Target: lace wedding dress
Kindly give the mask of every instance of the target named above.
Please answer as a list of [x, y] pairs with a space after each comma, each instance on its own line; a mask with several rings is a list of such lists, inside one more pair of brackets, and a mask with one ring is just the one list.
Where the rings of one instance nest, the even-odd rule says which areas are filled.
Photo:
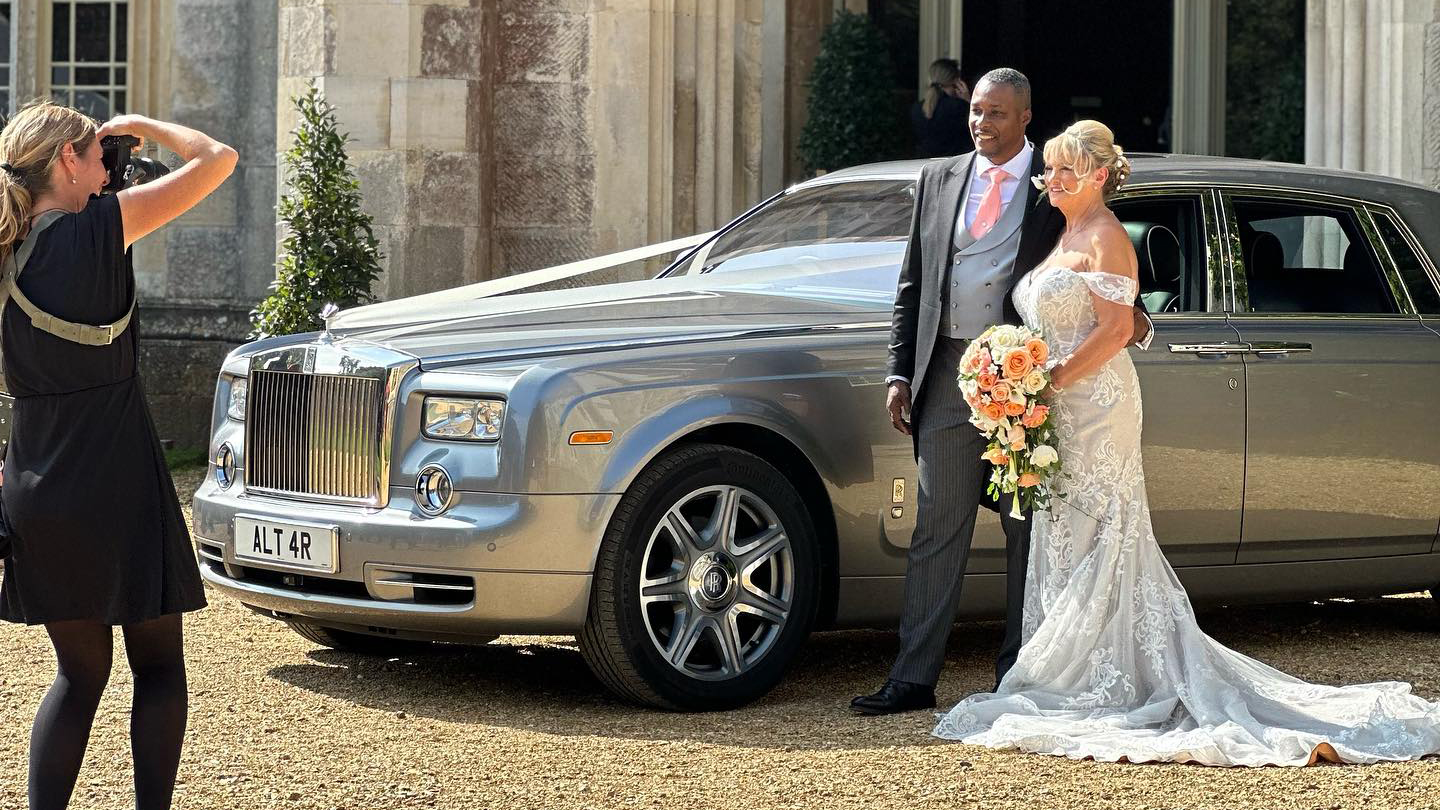
[[[1050, 510], [1034, 513], [1022, 628], [1024, 647], [996, 693], [973, 694], [942, 716], [933, 734], [974, 744], [1105, 761], [1187, 761], [1213, 765], [1304, 765], [1318, 757], [1354, 762], [1412, 759], [1440, 751], [1440, 706], [1411, 694], [1408, 683], [1389, 682], [1336, 687], [1306, 683], [1221, 645], [1200, 630], [1186, 594], [1155, 540], [1148, 510], [1141, 453], [1142, 406], [1138, 380], [1128, 353], [1121, 351], [1096, 373], [1058, 393], [1054, 409], [1064, 472]], [[1023, 277], [1012, 296], [1027, 326], [1041, 330], [1058, 359], [1076, 350], [1097, 323], [1090, 295], [1130, 304], [1138, 291], [1134, 280], [1113, 274], [1044, 266]]]

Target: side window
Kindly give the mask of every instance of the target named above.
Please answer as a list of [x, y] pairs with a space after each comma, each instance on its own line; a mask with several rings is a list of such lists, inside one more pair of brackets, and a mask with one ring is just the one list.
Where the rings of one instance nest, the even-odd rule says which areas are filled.
[[1416, 308], [1422, 314], [1440, 314], [1440, 296], [1433, 280], [1429, 277], [1421, 260], [1404, 237], [1398, 225], [1388, 214], [1372, 212], [1379, 234], [1395, 263]]
[[687, 272], [728, 272], [805, 261], [837, 261], [855, 257], [904, 253], [913, 207], [913, 180], [878, 180], [827, 184], [788, 193], [742, 220], [716, 238], [689, 262]]
[[[1205, 242], [1200, 199], [1192, 195], [1159, 196], [1147, 195], [1126, 199], [1122, 197], [1111, 202], [1110, 206], [1129, 234], [1137, 256], [1142, 299], [1149, 312], [1156, 313], [1203, 312], [1212, 309], [1207, 297]], [[1217, 300], [1212, 307], [1218, 311], [1222, 306]]]
[[1398, 312], [1373, 251], [1364, 236], [1353, 208], [1286, 201], [1233, 199], [1233, 206], [1242, 253], [1237, 272], [1243, 271], [1248, 289], [1250, 311], [1289, 313], [1392, 314]]

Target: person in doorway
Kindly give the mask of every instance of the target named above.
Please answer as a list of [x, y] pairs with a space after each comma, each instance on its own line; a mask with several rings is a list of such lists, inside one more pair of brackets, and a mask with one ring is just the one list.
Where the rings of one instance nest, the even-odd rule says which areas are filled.
[[972, 147], [967, 132], [968, 109], [972, 94], [961, 76], [958, 62], [947, 57], [933, 61], [929, 69], [930, 81], [923, 98], [911, 108], [911, 120], [916, 148], [916, 157], [926, 158], [955, 156]]

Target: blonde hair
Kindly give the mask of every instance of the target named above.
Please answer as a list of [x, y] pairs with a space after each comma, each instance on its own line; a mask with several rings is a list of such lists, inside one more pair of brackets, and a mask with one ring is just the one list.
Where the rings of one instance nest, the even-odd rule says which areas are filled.
[[960, 77], [960, 67], [956, 60], [948, 58], [941, 58], [933, 61], [929, 67], [930, 84], [927, 89], [922, 105], [923, 114], [928, 119], [932, 118], [943, 91], [943, 87], [951, 85]]
[[89, 148], [95, 137], [97, 126], [94, 120], [74, 109], [44, 100], [28, 104], [6, 122], [0, 134], [0, 259], [8, 256], [11, 247], [26, 231], [35, 200], [51, 190], [51, 173], [66, 144], [72, 145], [77, 155]]
[[1122, 148], [1114, 142], [1113, 132], [1103, 123], [1093, 120], [1080, 120], [1069, 126], [1060, 134], [1047, 141], [1044, 147], [1043, 156], [1047, 164], [1070, 167], [1080, 179], [1088, 177], [1102, 167], [1109, 171], [1101, 192], [1107, 196], [1120, 188], [1127, 180], [1131, 171], [1131, 165]]

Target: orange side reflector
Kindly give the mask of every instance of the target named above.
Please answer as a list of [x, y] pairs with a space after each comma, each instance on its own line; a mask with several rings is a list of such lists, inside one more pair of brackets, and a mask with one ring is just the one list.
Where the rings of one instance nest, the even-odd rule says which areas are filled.
[[595, 445], [608, 444], [613, 438], [613, 431], [578, 431], [571, 434], [569, 441], [569, 445]]

